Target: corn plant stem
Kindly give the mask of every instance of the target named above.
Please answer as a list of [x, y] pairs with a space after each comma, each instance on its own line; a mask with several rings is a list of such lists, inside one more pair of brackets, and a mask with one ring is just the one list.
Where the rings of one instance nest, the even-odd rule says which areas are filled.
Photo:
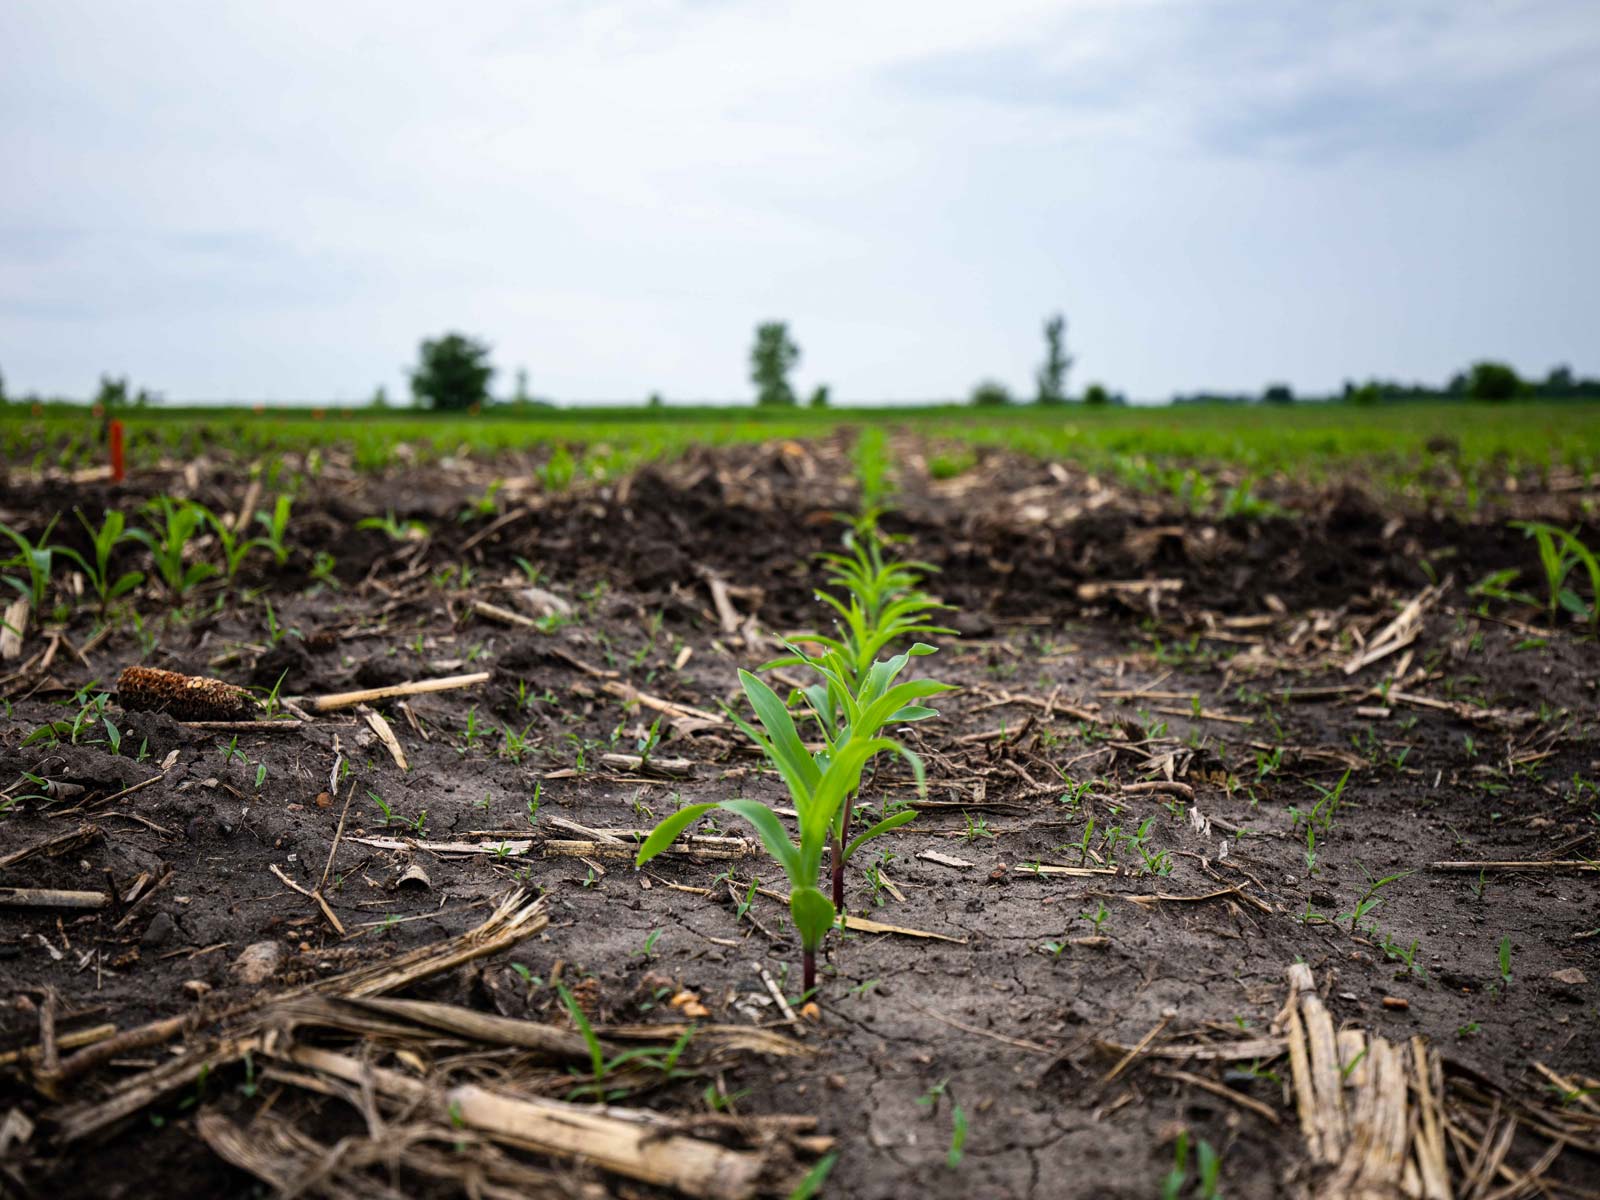
[[844, 848], [848, 837], [852, 814], [854, 793], [846, 796], [843, 810], [840, 834], [834, 837], [831, 853], [832, 881], [832, 900], [837, 911], [844, 911]]
[[814, 949], [802, 949], [802, 982], [803, 992], [809, 996], [816, 989], [816, 954]]

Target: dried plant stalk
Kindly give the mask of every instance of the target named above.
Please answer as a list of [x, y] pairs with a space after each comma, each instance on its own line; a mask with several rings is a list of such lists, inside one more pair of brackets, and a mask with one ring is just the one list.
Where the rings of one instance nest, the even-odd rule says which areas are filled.
[[787, 1194], [799, 1181], [799, 1170], [777, 1146], [764, 1151], [737, 1151], [680, 1131], [677, 1124], [647, 1111], [573, 1104], [551, 1099], [514, 1096], [471, 1083], [455, 1085], [441, 1092], [406, 1074], [318, 1048], [284, 1044], [270, 1037], [261, 1050], [264, 1054], [415, 1107], [434, 1106], [457, 1126], [519, 1147], [563, 1159], [578, 1158], [610, 1172], [708, 1200], [743, 1200], [761, 1194]]
[[[315, 995], [374, 996], [397, 989], [514, 945], [544, 928], [548, 920], [543, 899], [530, 899], [519, 889], [506, 897], [480, 926], [434, 944], [273, 995], [262, 994], [243, 1005], [211, 1018], [236, 1020], [276, 1002]], [[120, 1083], [102, 1099], [63, 1105], [52, 1114], [65, 1144], [88, 1136], [195, 1080], [199, 1071], [230, 1062], [255, 1049], [257, 1038], [225, 1037]], [[149, 1046], [182, 1033], [188, 1018], [178, 1017], [155, 1022], [89, 1047], [62, 1061], [55, 1080], [70, 1079], [132, 1046]]]
[[212, 678], [189, 676], [155, 668], [129, 666], [122, 671], [118, 683], [118, 699], [125, 710], [164, 712], [181, 721], [226, 721], [251, 719], [254, 715], [257, 701], [244, 689]]

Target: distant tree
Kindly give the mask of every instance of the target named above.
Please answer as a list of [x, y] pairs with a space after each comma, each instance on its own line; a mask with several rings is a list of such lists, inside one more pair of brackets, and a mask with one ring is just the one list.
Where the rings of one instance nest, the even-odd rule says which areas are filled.
[[1047, 356], [1037, 373], [1037, 403], [1042, 404], [1060, 404], [1067, 400], [1066, 383], [1067, 375], [1074, 361], [1073, 357], [1065, 352], [1065, 333], [1067, 325], [1065, 318], [1060, 314], [1056, 314], [1045, 322], [1044, 331], [1047, 347]]
[[664, 407], [665, 402], [663, 396], [658, 392], [652, 392], [648, 398], [647, 403], [647, 407], [651, 409], [660, 409]]
[[528, 391], [528, 371], [524, 368], [519, 368], [515, 375], [515, 387], [511, 400], [512, 404], [520, 408], [528, 406], [531, 402], [532, 398]]
[[[93, 406], [93, 411], [101, 420], [101, 441], [109, 443], [111, 424], [119, 412], [128, 406], [131, 398], [127, 376], [119, 378], [102, 374]], [[140, 397], [144, 400], [145, 394], [140, 392]]]
[[448, 333], [437, 339], [425, 340], [420, 345], [418, 367], [410, 373], [411, 390], [419, 403], [440, 411], [465, 411], [484, 404], [489, 398], [488, 386], [495, 370], [488, 360], [491, 349], [486, 345], [457, 333]]
[[1111, 403], [1112, 397], [1109, 391], [1101, 383], [1092, 383], [1086, 389], [1084, 395], [1084, 403], [1088, 405], [1103, 406]]
[[1292, 389], [1288, 384], [1276, 383], [1266, 387], [1263, 393], [1263, 401], [1267, 403], [1282, 404], [1288, 404], [1293, 402], [1294, 396]]
[[830, 406], [830, 389], [828, 385], [818, 385], [813, 392], [809, 400], [809, 407], [816, 409], [823, 409]]
[[796, 397], [787, 379], [788, 374], [797, 364], [800, 358], [800, 349], [789, 337], [787, 326], [785, 322], [765, 322], [757, 326], [755, 342], [751, 352], [751, 379], [757, 388], [757, 406], [792, 406], [796, 404]]
[[106, 412], [126, 406], [130, 400], [129, 384], [126, 377], [119, 378], [102, 374], [94, 404]]
[[5, 390], [3, 374], [0, 374], [0, 406], [7, 404], [7, 396]]
[[1474, 363], [1468, 375], [1467, 394], [1471, 399], [1492, 402], [1504, 402], [1522, 397], [1531, 390], [1510, 365], [1489, 361]]
[[985, 407], [1003, 406], [1012, 403], [1012, 396], [1005, 384], [992, 380], [984, 380], [974, 387], [970, 401], [974, 406]]
[[[1563, 364], [1551, 369], [1541, 389], [1545, 393], [1553, 395], [1562, 395], [1570, 393], [1575, 390], [1575, 381], [1573, 372], [1569, 366]], [[3, 401], [3, 388], [0, 388], [0, 401]]]
[[1374, 405], [1382, 399], [1382, 395], [1379, 385], [1375, 382], [1370, 381], [1360, 385], [1346, 384], [1345, 398], [1352, 403], [1367, 406]]
[[389, 400], [385, 386], [379, 385], [375, 391], [370, 402], [372, 408], [381, 410], [389, 408]]

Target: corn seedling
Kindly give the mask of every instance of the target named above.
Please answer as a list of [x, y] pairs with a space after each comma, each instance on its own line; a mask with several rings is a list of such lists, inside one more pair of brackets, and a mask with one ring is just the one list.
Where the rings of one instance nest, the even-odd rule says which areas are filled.
[[1407, 877], [1411, 872], [1401, 872], [1376, 880], [1358, 860], [1357, 864], [1367, 878], [1366, 889], [1353, 905], [1350, 912], [1339, 914], [1337, 920], [1342, 921], [1348, 918], [1352, 935], [1357, 932], [1361, 924], [1383, 901], [1381, 891], [1389, 885]]
[[869, 537], [875, 533], [878, 520], [889, 505], [890, 498], [889, 475], [890, 459], [883, 430], [869, 426], [860, 432], [852, 449], [852, 458], [859, 489], [859, 514], [850, 520], [859, 534]]
[[136, 588], [145, 578], [143, 571], [129, 571], [113, 576], [110, 560], [116, 547], [126, 541], [136, 540], [126, 528], [123, 513], [113, 510], [107, 510], [99, 530], [94, 527], [80, 510], [76, 510], [79, 520], [90, 537], [91, 555], [86, 557], [67, 547], [57, 547], [57, 551], [75, 561], [83, 572], [99, 601], [102, 613], [115, 600]]
[[474, 519], [497, 516], [499, 512], [498, 494], [504, 485], [504, 480], [497, 478], [490, 481], [481, 497], [464, 508], [459, 516], [459, 520], [464, 523]]
[[318, 585], [324, 586], [331, 590], [339, 590], [341, 586], [334, 573], [338, 560], [327, 550], [317, 550], [314, 555], [309, 577]]
[[820, 591], [816, 596], [835, 611], [840, 621], [838, 638], [812, 634], [798, 640], [823, 646], [831, 666], [843, 676], [852, 693], [858, 690], [862, 676], [894, 642], [934, 635], [954, 635], [955, 630], [932, 623], [933, 612], [950, 609], [921, 590], [922, 575], [935, 569], [924, 563], [886, 560], [880, 542], [874, 535], [845, 534], [846, 552], [819, 555], [828, 568], [827, 580], [842, 591], [843, 597]]
[[810, 1169], [790, 1194], [789, 1200], [812, 1200], [819, 1195], [838, 1159], [838, 1151], [827, 1153]]
[[[874, 737], [887, 726], [909, 723], [937, 716], [937, 712], [915, 701], [953, 689], [950, 685], [925, 680], [897, 686], [894, 682], [911, 658], [934, 654], [935, 648], [919, 641], [904, 653], [873, 664], [852, 683], [851, 669], [836, 649], [816, 658], [791, 645], [792, 654], [765, 666], [804, 665], [822, 677], [824, 682], [799, 690], [823, 736], [825, 757], [832, 754], [855, 734]], [[832, 890], [834, 907], [844, 907], [844, 868], [856, 845], [848, 839], [858, 782], [846, 796], [837, 819], [832, 854]], [[905, 696], [901, 703], [884, 708], [886, 696]], [[861, 718], [870, 712], [872, 723], [863, 730]], [[885, 814], [885, 819], [910, 820], [909, 816]], [[979, 818], [981, 834], [992, 836]]]
[[[1575, 534], [1548, 523], [1528, 521], [1515, 521], [1510, 524], [1535, 540], [1546, 581], [1548, 616], [1554, 620], [1560, 608], [1577, 616], [1600, 633], [1600, 560]], [[1567, 585], [1568, 578], [1579, 564], [1585, 569], [1590, 585], [1590, 597], [1587, 602], [1573, 589]]]
[[838, 729], [825, 725], [825, 744], [816, 754], [808, 752], [782, 699], [754, 674], [741, 670], [738, 675], [760, 726], [759, 730], [730, 710], [734, 723], [759, 746], [784, 779], [797, 811], [800, 841], [796, 846], [773, 811], [757, 801], [742, 799], [687, 805], [657, 825], [640, 847], [635, 864], [641, 866], [668, 847], [699, 818], [717, 808], [749, 822], [790, 881], [790, 913], [802, 942], [803, 987], [808, 993], [816, 987], [816, 952], [838, 915], [838, 906], [817, 888], [824, 849], [832, 845], [835, 896], [841, 893], [844, 864], [862, 845], [914, 819], [915, 811], [906, 809], [884, 818], [844, 844], [848, 797], [859, 787], [863, 770], [878, 753], [898, 754], [911, 766], [919, 790], [926, 787], [922, 760], [895, 740], [880, 735], [885, 726], [932, 713], [915, 702], [950, 688], [928, 679], [894, 683], [911, 658], [904, 654], [874, 666], [868, 673], [862, 704], [831, 675], [826, 690], [843, 710], [846, 723]]
[[429, 535], [429, 527], [422, 522], [414, 519], [402, 522], [397, 520], [393, 511], [389, 509], [383, 517], [368, 517], [358, 521], [355, 527], [358, 530], [375, 530], [382, 533], [394, 542], [422, 540]]
[[147, 506], [152, 515], [159, 519], [155, 531], [140, 529], [129, 530], [129, 535], [146, 545], [151, 553], [157, 573], [173, 597], [180, 600], [194, 587], [217, 573], [216, 568], [208, 563], [198, 562], [185, 565], [187, 545], [202, 532], [210, 513], [201, 506], [190, 501], [161, 496]]
[[275, 562], [281, 566], [287, 561], [289, 549], [285, 541], [292, 508], [292, 498], [286, 495], [279, 495], [271, 513], [256, 512], [256, 520], [266, 528], [266, 535], [254, 539], [254, 544], [266, 549], [272, 554]]
[[1386, 957], [1403, 965], [1407, 974], [1412, 974], [1427, 980], [1427, 971], [1415, 961], [1420, 941], [1413, 938], [1409, 946], [1405, 946], [1385, 934], [1380, 946]]
[[197, 504], [196, 509], [201, 513], [216, 535], [222, 554], [224, 576], [231, 584], [251, 550], [265, 543], [257, 539], [240, 537], [240, 531], [231, 525], [228, 518]]
[[502, 728], [502, 742], [499, 753], [501, 757], [520, 763], [528, 750], [528, 742], [531, 724], [518, 733], [508, 725]]
[[609, 1059], [605, 1057], [604, 1048], [582, 1008], [564, 986], [556, 984], [558, 994], [584, 1041], [589, 1054], [592, 1082], [569, 1092], [568, 1099], [591, 1095], [602, 1102], [619, 1098], [627, 1093], [624, 1089], [606, 1089], [606, 1079], [620, 1067], [633, 1061], [661, 1072], [667, 1082], [682, 1076], [677, 1065], [695, 1032], [695, 1027], [689, 1026], [668, 1048], [642, 1047], [624, 1051]]
[[23, 534], [0, 522], [0, 531], [17, 545], [19, 553], [2, 565], [22, 567], [26, 575], [5, 575], [3, 581], [30, 600], [33, 611], [37, 614], [43, 611], [52, 573], [54, 549], [47, 544], [57, 518], [53, 516], [37, 543], [31, 541]]
[[577, 471], [577, 464], [569, 451], [563, 446], [557, 446], [546, 463], [539, 468], [537, 473], [545, 490], [551, 492], [563, 492], [570, 485]]
[[1201, 1200], [1219, 1200], [1218, 1193], [1221, 1160], [1211, 1145], [1203, 1139], [1197, 1144], [1195, 1169], [1192, 1177], [1189, 1165], [1190, 1136], [1188, 1130], [1181, 1130], [1175, 1140], [1173, 1154], [1173, 1168], [1163, 1179], [1162, 1200], [1179, 1200], [1187, 1194]]

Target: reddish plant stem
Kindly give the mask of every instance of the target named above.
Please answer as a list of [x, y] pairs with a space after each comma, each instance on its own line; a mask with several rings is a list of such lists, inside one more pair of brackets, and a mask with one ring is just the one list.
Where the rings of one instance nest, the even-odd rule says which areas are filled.
[[802, 956], [803, 978], [803, 991], [809, 995], [816, 987], [816, 960], [815, 951], [810, 949], [803, 949]]
[[853, 811], [853, 794], [846, 798], [840, 833], [833, 840], [831, 856], [832, 862], [832, 899], [836, 910], [844, 912], [844, 846], [848, 833]]

